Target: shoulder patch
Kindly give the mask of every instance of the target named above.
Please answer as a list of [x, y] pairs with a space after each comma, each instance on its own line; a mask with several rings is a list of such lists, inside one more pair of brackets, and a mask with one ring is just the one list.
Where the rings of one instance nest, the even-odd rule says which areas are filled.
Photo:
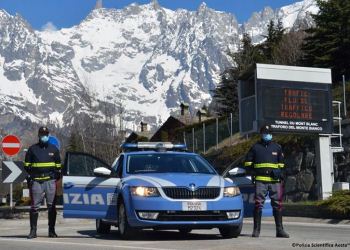
[[272, 155], [277, 156], [279, 154], [276, 152], [272, 152]]

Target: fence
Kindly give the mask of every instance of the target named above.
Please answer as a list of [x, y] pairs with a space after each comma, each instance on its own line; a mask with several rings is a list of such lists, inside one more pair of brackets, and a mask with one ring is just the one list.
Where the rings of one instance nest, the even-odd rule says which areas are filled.
[[230, 144], [232, 141], [232, 135], [239, 132], [239, 124], [237, 119], [233, 118], [232, 114], [228, 117], [219, 117], [215, 118], [191, 125], [187, 126], [176, 131], [176, 137], [177, 141], [181, 141], [185, 143], [190, 151], [198, 153], [205, 153], [210, 148], [215, 146], [217, 148], [219, 143], [223, 141], [224, 139], [231, 138]]

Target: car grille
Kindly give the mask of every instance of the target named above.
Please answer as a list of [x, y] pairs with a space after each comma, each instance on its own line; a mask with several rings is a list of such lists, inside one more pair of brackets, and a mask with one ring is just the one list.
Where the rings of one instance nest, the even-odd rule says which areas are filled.
[[157, 220], [162, 221], [223, 221], [228, 220], [227, 216], [225, 212], [226, 211], [163, 211], [165, 212], [160, 212], [160, 213]]
[[165, 194], [169, 197], [173, 199], [214, 199], [218, 197], [220, 193], [220, 188], [218, 187], [203, 187], [193, 191], [185, 187], [163, 187], [163, 190]]

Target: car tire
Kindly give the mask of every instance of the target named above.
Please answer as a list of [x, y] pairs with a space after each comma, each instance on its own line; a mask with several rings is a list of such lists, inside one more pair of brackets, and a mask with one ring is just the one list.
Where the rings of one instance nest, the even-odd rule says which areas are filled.
[[222, 237], [226, 239], [231, 238], [236, 238], [240, 235], [242, 228], [242, 222], [240, 225], [236, 226], [232, 226], [220, 227], [219, 230]]
[[97, 233], [102, 234], [109, 234], [111, 229], [111, 225], [104, 222], [100, 219], [96, 219], [96, 229]]
[[129, 224], [126, 212], [126, 210], [125, 206], [123, 202], [121, 202], [118, 207], [118, 228], [121, 239], [125, 239], [123, 240], [129, 239], [134, 235], [135, 231]]
[[181, 234], [185, 235], [190, 233], [192, 230], [193, 229], [186, 228], [182, 228], [178, 230], [180, 234]]

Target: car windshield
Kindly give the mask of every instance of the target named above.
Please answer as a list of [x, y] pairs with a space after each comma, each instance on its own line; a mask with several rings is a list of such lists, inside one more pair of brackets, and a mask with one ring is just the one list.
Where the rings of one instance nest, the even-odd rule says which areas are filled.
[[212, 174], [216, 174], [215, 170], [201, 157], [197, 155], [175, 154], [150, 153], [148, 154], [141, 154], [129, 155], [127, 163], [127, 171], [129, 174], [148, 173], [195, 173]]

